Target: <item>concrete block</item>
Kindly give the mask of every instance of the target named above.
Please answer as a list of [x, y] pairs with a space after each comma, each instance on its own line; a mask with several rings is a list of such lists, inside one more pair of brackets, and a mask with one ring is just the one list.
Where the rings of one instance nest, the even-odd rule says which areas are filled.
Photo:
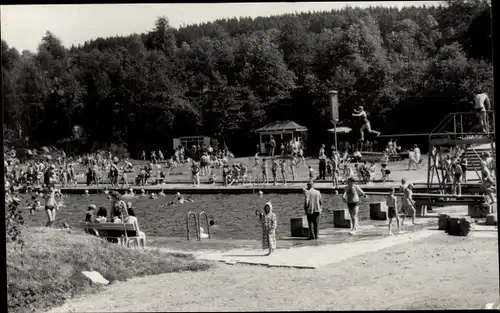
[[472, 218], [483, 218], [487, 217], [487, 215], [491, 213], [492, 209], [490, 205], [485, 203], [481, 203], [483, 204], [469, 204], [468, 207], [468, 215]]
[[448, 220], [447, 228], [446, 230], [449, 235], [458, 236], [467, 236], [470, 232], [474, 230], [474, 222], [472, 218], [468, 217], [449, 217]]
[[498, 217], [496, 213], [492, 213], [494, 214], [488, 214], [487, 218], [486, 219], [486, 225], [497, 225], [497, 219]]
[[447, 221], [446, 232], [450, 235], [455, 235], [455, 236], [459, 235], [460, 231], [460, 218], [456, 217], [448, 217]]
[[373, 220], [387, 220], [388, 218], [388, 208], [385, 202], [378, 202], [374, 203], [370, 203], [370, 219]]
[[298, 218], [293, 218], [289, 221], [291, 221], [291, 236], [294, 237], [307, 237], [309, 236], [309, 232], [307, 219], [306, 215], [302, 217]]
[[445, 230], [446, 232], [447, 226], [449, 215], [445, 214], [440, 214], [438, 220], [438, 230]]
[[341, 209], [337, 210], [333, 210], [333, 217], [334, 227], [339, 228], [351, 228], [352, 226], [349, 211], [346, 209]]
[[469, 217], [464, 217], [459, 220], [460, 227], [460, 231], [459, 235], [462, 236], [466, 236], [471, 232], [474, 230], [474, 224], [475, 224], [473, 219]]

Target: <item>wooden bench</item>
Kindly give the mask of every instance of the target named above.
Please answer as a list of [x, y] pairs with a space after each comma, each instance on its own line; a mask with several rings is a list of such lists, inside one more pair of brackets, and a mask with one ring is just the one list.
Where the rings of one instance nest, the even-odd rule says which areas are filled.
[[[86, 223], [85, 228], [86, 232], [90, 233], [89, 230], [92, 230], [96, 231], [98, 237], [110, 239], [114, 239], [118, 240], [118, 244], [125, 247], [129, 247], [130, 242], [135, 242], [138, 247], [142, 245], [144, 249], [146, 245], [146, 237], [141, 235], [139, 229], [138, 223], [111, 223], [107, 222], [105, 223]], [[112, 234], [108, 234], [108, 232], [112, 232]]]

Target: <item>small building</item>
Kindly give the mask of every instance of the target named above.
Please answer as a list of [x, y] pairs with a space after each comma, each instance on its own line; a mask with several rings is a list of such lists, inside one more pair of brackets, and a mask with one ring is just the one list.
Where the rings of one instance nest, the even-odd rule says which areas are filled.
[[182, 145], [183, 146], [189, 149], [194, 145], [199, 145], [202, 147], [206, 146], [207, 148], [210, 144], [216, 151], [218, 148], [218, 141], [213, 139], [214, 138], [203, 136], [183, 136], [185, 137], [174, 138], [173, 141], [173, 149], [175, 149]]
[[276, 142], [276, 147], [280, 147], [281, 143], [286, 143], [292, 140], [301, 142], [303, 147], [307, 146], [306, 145], [307, 137], [307, 128], [296, 123], [292, 121], [278, 121], [269, 124], [263, 127], [256, 130], [256, 131], [260, 136], [259, 141], [260, 153], [268, 153], [268, 146], [272, 135]]

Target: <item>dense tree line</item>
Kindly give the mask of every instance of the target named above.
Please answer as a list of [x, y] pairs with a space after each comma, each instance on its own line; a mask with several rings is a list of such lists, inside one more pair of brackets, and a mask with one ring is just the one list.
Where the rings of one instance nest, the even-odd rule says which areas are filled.
[[[490, 2], [482, 0], [450, 0], [444, 7], [429, 7], [346, 9], [328, 12], [293, 14], [264, 18], [228, 19], [173, 29], [165, 18], [158, 18], [152, 30], [145, 34], [92, 40], [67, 49], [55, 35], [47, 32], [35, 53], [17, 51], [2, 40], [2, 62], [4, 119], [4, 134], [7, 141], [16, 146], [67, 145], [88, 149], [115, 143], [126, 147], [133, 153], [146, 149], [172, 149], [172, 137], [183, 135], [208, 135], [224, 140], [235, 154], [253, 153], [256, 141], [254, 130], [274, 120], [293, 120], [309, 128], [309, 148], [314, 148], [323, 142], [328, 143], [326, 129], [332, 128], [326, 91], [339, 90], [341, 124], [355, 126], [351, 110], [361, 104], [369, 111], [373, 128], [387, 133], [430, 132], [448, 112], [469, 110], [472, 94], [483, 91], [492, 94], [493, 86]], [[85, 131], [75, 134], [74, 125], [79, 125]]]

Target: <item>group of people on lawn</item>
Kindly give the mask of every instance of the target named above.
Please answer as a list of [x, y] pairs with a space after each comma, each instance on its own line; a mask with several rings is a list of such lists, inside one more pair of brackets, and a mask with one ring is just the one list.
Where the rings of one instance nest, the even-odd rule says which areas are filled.
[[[104, 207], [99, 207], [98, 211], [97, 208], [94, 204], [89, 205], [87, 211], [85, 219], [85, 223], [105, 223], [107, 222], [125, 224], [135, 224], [138, 228], [138, 222], [133, 209], [131, 202], [126, 203], [122, 200], [121, 196], [118, 192], [114, 192], [110, 194], [112, 199], [109, 219], [108, 216], [108, 210]], [[98, 235], [97, 231], [93, 229], [86, 230], [91, 234]], [[146, 236], [143, 232], [138, 230], [138, 236]], [[111, 237], [112, 234], [106, 234]]]

